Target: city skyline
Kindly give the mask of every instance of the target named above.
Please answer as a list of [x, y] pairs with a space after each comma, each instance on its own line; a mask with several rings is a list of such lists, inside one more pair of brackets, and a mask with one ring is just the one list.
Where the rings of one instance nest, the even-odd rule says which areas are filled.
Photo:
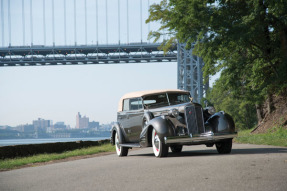
[[[44, 118], [39, 117], [32, 120], [31, 122], [18, 124], [12, 126], [13, 125], [4, 124], [0, 124], [0, 127], [10, 126], [10, 127], [14, 127], [26, 125], [35, 125], [33, 124], [37, 121], [43, 120], [44, 121], [49, 121], [49, 123], [51, 126], [59, 124], [66, 125], [68, 127], [73, 128], [71, 129], [80, 128], [77, 126], [81, 126], [79, 124], [80, 122], [78, 121], [80, 116], [80, 119], [83, 119], [88, 121], [88, 123], [91, 122], [96, 122], [100, 124], [101, 125], [110, 124], [114, 123], [114, 121], [106, 122], [107, 123], [102, 123], [99, 121], [95, 121], [94, 119], [90, 120], [90, 117], [87, 115], [86, 114], [82, 115], [81, 112], [78, 112], [76, 116], [75, 123], [76, 124], [66, 124], [66, 122], [64, 120], [56, 121], [52, 119]], [[88, 127], [89, 126], [85, 127], [88, 128]], [[81, 128], [83, 128], [82, 126]]]
[[90, 118], [86, 115], [85, 114], [82, 118], [81, 116], [82, 116], [79, 111], [78, 114], [76, 116], [75, 124], [69, 125], [71, 124], [66, 124], [66, 122], [64, 120], [56, 121], [52, 119], [41, 118], [39, 117], [36, 119], [34, 119], [30, 122], [23, 124], [22, 123], [20, 124], [13, 125], [13, 126], [5, 124], [0, 124], [0, 127], [11, 126], [9, 127], [14, 127], [26, 125], [35, 125], [34, 123], [37, 121], [49, 121], [49, 125], [53, 126], [56, 125], [64, 125], [70, 128], [74, 129], [78, 128], [79, 129], [84, 128], [88, 128], [88, 124], [87, 127], [77, 127], [78, 125], [78, 116], [80, 113], [80, 118], [85, 119], [87, 119], [88, 123], [93, 123], [95, 122], [99, 124], [100, 125], [111, 124], [115, 121], [111, 121], [106, 123], [102, 123], [99, 121], [91, 120], [90, 122]]
[[[90, 137], [107, 136], [112, 126], [112, 123], [108, 124], [99, 124], [99, 122], [93, 121], [90, 122], [88, 118], [86, 117], [81, 118], [80, 114], [78, 112], [77, 118], [77, 122], [80, 118], [80, 123], [76, 127], [72, 128], [64, 122], [59, 122], [53, 123], [53, 120], [49, 119], [45, 119], [39, 118], [32, 121], [32, 123], [19, 125], [15, 126], [4, 126], [0, 125], [0, 130], [1, 140], [6, 139], [22, 139], [55, 138], [63, 138]], [[81, 119], [83, 120], [81, 123]]]
[[[73, 128], [71, 129], [75, 128], [79, 128], [77, 126], [77, 121], [78, 123], [77, 119], [75, 120], [75, 124], [71, 126], [72, 125], [68, 124], [66, 125], [66, 123], [64, 120], [60, 121], [54, 121], [53, 119], [49, 119], [43, 118], [38, 117], [37, 119], [33, 119], [30, 123], [20, 124], [15, 125], [13, 126], [5, 124], [0, 124], [0, 128], [1, 127], [9, 126], [14, 127], [26, 125], [36, 125], [34, 124], [42, 120], [43, 122], [44, 120], [46, 124], [48, 120], [49, 121], [48, 126], [50, 125], [52, 126], [62, 124], [60, 125], [65, 125], [68, 127]], [[101, 125], [110, 124], [114, 122], [114, 121], [109, 122], [105, 123], [100, 123], [100, 121], [97, 121], [93, 120], [89, 121], [90, 118], [85, 115], [83, 117], [84, 119], [88, 119], [88, 122], [96, 122], [100, 124]], [[76, 118], [79, 116], [77, 114]], [[85, 127], [88, 128], [88, 127], [89, 126]], [[79, 111], [78, 114], [80, 113]], [[82, 126], [81, 128], [83, 128]]]

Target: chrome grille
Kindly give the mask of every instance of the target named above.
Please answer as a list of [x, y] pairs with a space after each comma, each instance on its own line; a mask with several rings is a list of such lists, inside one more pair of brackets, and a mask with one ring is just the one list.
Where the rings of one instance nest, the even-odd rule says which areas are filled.
[[187, 127], [190, 135], [191, 132], [192, 136], [194, 134], [198, 134], [203, 133], [205, 132], [204, 128], [203, 117], [202, 108], [199, 106], [194, 105], [190, 105], [190, 106], [185, 107], [185, 116]]
[[198, 133], [203, 133], [205, 132], [204, 123], [203, 114], [202, 107], [198, 106], [195, 107], [196, 113], [196, 118], [198, 130]]

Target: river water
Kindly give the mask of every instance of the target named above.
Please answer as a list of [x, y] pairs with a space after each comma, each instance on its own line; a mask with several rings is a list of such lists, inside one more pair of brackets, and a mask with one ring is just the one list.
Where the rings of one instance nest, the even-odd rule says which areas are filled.
[[92, 137], [90, 138], [55, 138], [37, 139], [7, 139], [1, 140], [0, 138], [0, 146], [16, 145], [33, 144], [49, 143], [62, 142], [67, 142], [84, 141], [95, 141], [107, 139], [110, 139], [110, 137]]

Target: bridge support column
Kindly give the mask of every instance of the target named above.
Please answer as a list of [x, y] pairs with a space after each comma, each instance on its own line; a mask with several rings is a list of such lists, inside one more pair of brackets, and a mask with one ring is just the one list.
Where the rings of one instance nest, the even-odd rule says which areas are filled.
[[177, 70], [178, 83], [177, 88], [180, 89], [190, 91], [191, 95], [193, 98], [194, 102], [200, 103], [201, 100], [205, 94], [209, 86], [208, 79], [206, 80], [206, 84], [203, 84], [203, 75], [202, 68], [204, 64], [201, 58], [197, 56], [193, 55], [192, 56], [193, 47], [189, 50], [185, 49], [186, 44], [184, 43], [178, 43], [177, 52], [178, 72]]

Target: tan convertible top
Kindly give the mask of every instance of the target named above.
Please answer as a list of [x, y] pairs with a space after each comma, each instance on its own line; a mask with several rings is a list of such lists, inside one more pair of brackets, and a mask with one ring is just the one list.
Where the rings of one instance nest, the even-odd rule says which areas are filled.
[[123, 100], [128, 98], [132, 98], [141, 97], [147, 95], [153, 94], [168, 93], [173, 93], [171, 92], [176, 93], [190, 93], [187, 91], [176, 89], [166, 89], [164, 90], [150, 90], [134, 92], [128, 93], [126, 94], [122, 97], [121, 98], [119, 102], [118, 108], [118, 112], [122, 111]]

